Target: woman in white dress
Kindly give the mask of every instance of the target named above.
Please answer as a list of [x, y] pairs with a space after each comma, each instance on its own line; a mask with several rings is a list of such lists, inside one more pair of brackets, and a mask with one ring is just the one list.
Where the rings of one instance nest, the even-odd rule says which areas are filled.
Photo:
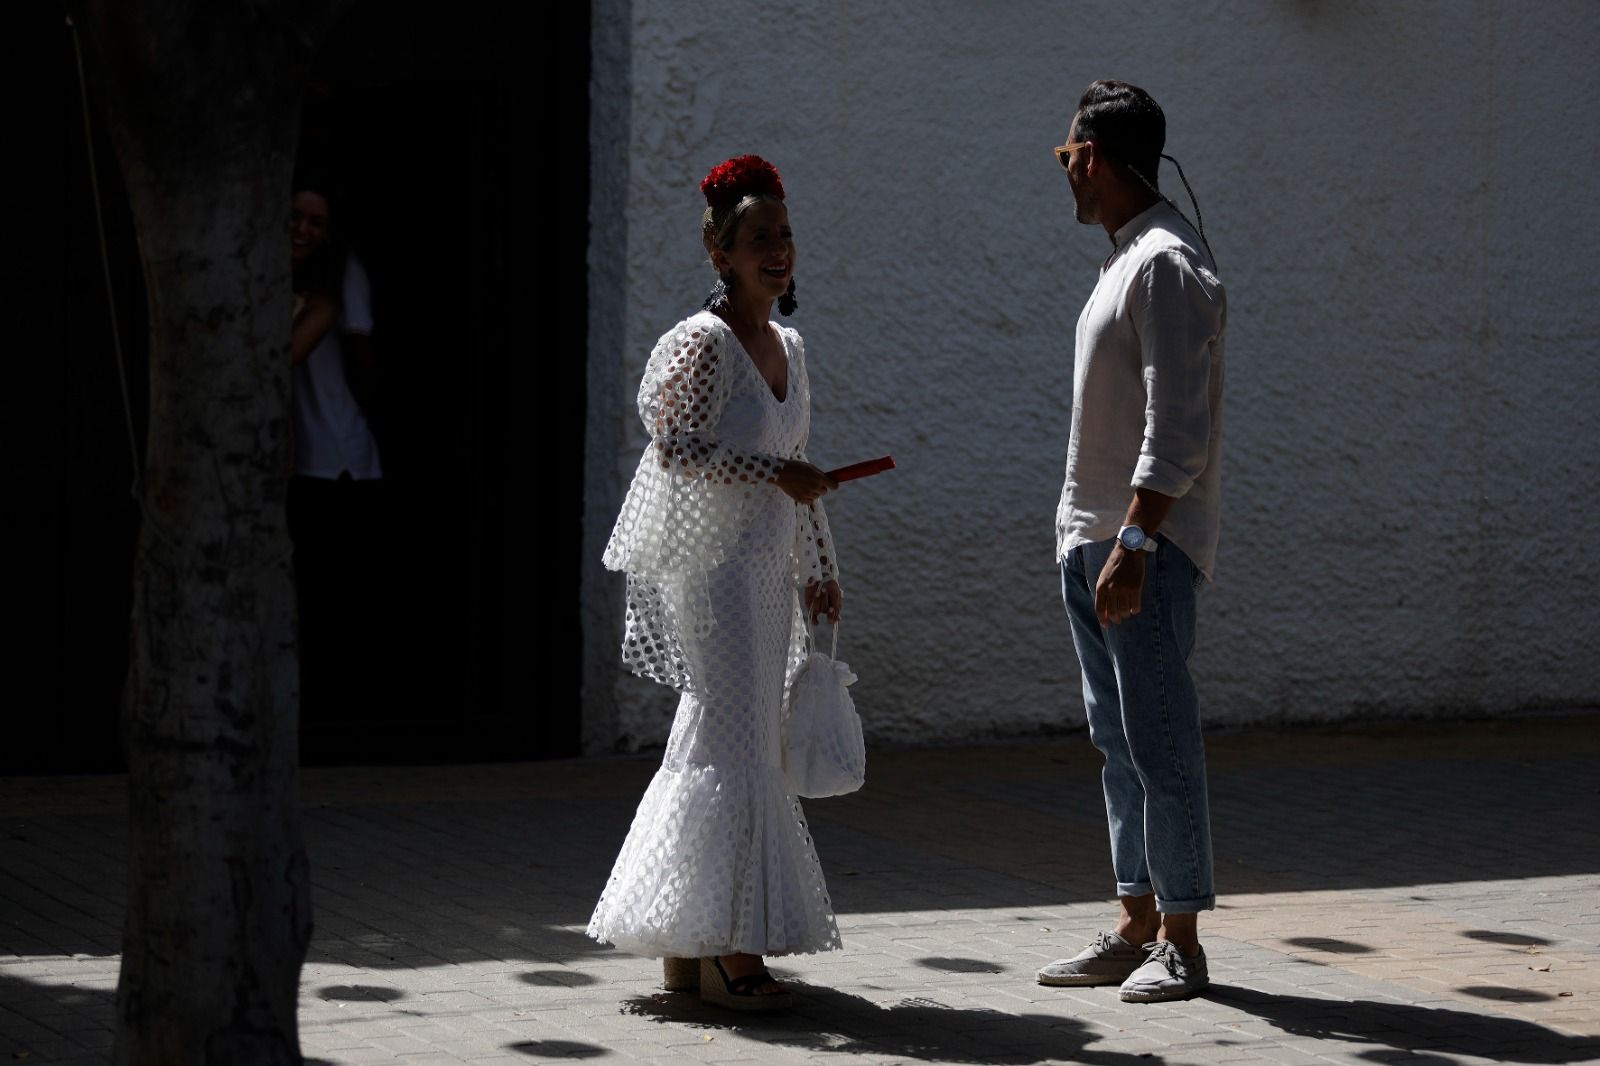
[[664, 758], [640, 805], [588, 929], [589, 936], [638, 954], [664, 958], [667, 988], [699, 988], [704, 999], [740, 1009], [765, 1010], [787, 1006], [790, 994], [766, 972], [762, 957], [835, 949], [841, 943], [827, 890], [798, 798], [787, 788], [781, 764], [781, 721], [786, 680], [800, 658], [807, 614], [837, 622], [842, 600], [822, 496], [838, 484], [804, 458], [809, 429], [809, 388], [801, 338], [795, 330], [769, 321], [774, 301], [785, 315], [793, 311], [795, 247], [778, 172], [758, 156], [740, 156], [717, 166], [700, 185], [707, 201], [701, 235], [719, 279], [704, 309], [667, 331], [652, 351], [638, 394], [639, 413], [651, 435], [608, 545], [604, 564], [627, 574], [627, 626], [622, 655], [631, 670], [682, 692]]

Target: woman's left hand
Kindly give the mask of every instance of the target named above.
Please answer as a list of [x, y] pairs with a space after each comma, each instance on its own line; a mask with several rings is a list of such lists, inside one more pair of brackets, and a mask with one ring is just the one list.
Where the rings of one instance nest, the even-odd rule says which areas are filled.
[[830, 580], [821, 583], [811, 582], [806, 586], [804, 596], [807, 615], [813, 625], [817, 623], [817, 613], [825, 612], [830, 623], [838, 624], [842, 607], [842, 590], [836, 580]]

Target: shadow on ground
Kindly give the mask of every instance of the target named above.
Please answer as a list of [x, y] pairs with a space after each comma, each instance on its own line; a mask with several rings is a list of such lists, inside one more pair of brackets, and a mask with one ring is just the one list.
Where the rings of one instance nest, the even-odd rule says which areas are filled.
[[[1600, 1040], [1566, 1035], [1521, 1019], [1452, 1009], [1363, 1000], [1346, 1000], [1270, 994], [1234, 986], [1213, 985], [1205, 997], [1263, 1020], [1286, 1033], [1301, 1037], [1381, 1046], [1378, 1050], [1361, 1051], [1358, 1057], [1389, 1062], [1397, 1051], [1416, 1055], [1409, 1063], [1429, 1062], [1428, 1056], [1454, 1055], [1491, 1056], [1501, 1062], [1539, 1064], [1592, 1063], [1600, 1052]], [[1453, 1061], [1438, 1057], [1439, 1064]]]
[[[1510, 879], [1600, 871], [1600, 813], [1590, 772], [1600, 753], [1595, 717], [1342, 732], [1230, 736], [1210, 740], [1218, 889], [1228, 895]], [[595, 947], [575, 931], [585, 925], [653, 766], [646, 758], [482, 767], [307, 771], [305, 817], [318, 924], [311, 957], [374, 969], [439, 965], [503, 958], [558, 963]], [[1097, 752], [1083, 740], [875, 755], [868, 787], [856, 795], [807, 803], [836, 910], [842, 914], [1060, 905], [1109, 898], [1110, 886]], [[126, 842], [119, 781], [100, 779], [40, 785], [1, 778], [0, 949], [20, 956], [113, 954], [121, 922]], [[1543, 944], [1540, 938], [1482, 929], [1473, 938], [1513, 946]], [[1355, 955], [1367, 949], [1355, 941], [1308, 940], [1297, 945]], [[930, 958], [928, 968], [962, 973], [972, 960]], [[1526, 846], [1528, 825], [1541, 826], [1541, 847]], [[553, 971], [529, 983], [561, 982]]]
[[597, 1058], [612, 1054], [608, 1049], [595, 1045], [573, 1041], [557, 1040], [545, 1040], [543, 1041], [529, 1041], [506, 1045], [509, 1050], [541, 1058], [556, 1058], [579, 1059]]
[[1160, 1066], [1162, 1056], [1094, 1048], [1106, 1032], [1077, 1019], [1039, 1014], [1010, 1014], [991, 1010], [948, 1007], [930, 999], [911, 998], [887, 1007], [837, 990], [790, 982], [798, 997], [796, 1008], [782, 1013], [744, 1015], [705, 1005], [692, 995], [666, 993], [624, 1000], [622, 1012], [661, 1023], [702, 1030], [708, 1035], [729, 1034], [747, 1041], [809, 1052], [888, 1056], [898, 1059], [983, 1066], [1026, 1066], [1033, 1063], [1062, 1061], [1100, 1066]]

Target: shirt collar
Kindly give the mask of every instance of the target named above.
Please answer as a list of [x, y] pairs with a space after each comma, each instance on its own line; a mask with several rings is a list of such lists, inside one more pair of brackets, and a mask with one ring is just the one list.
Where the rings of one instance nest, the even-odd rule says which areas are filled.
[[1167, 204], [1162, 200], [1158, 200], [1152, 206], [1130, 219], [1113, 234], [1113, 241], [1116, 251], [1120, 252], [1151, 223], [1157, 214], [1165, 210]]

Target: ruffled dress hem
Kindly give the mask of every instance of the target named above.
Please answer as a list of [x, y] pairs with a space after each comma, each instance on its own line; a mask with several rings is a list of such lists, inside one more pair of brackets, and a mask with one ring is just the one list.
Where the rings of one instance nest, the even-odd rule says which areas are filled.
[[706, 765], [662, 766], [646, 791], [587, 931], [588, 936], [634, 954], [691, 958], [744, 952], [766, 956], [805, 954], [838, 949], [841, 942], [822, 872], [798, 799], [790, 793], [780, 767], [760, 764], [727, 768]]

